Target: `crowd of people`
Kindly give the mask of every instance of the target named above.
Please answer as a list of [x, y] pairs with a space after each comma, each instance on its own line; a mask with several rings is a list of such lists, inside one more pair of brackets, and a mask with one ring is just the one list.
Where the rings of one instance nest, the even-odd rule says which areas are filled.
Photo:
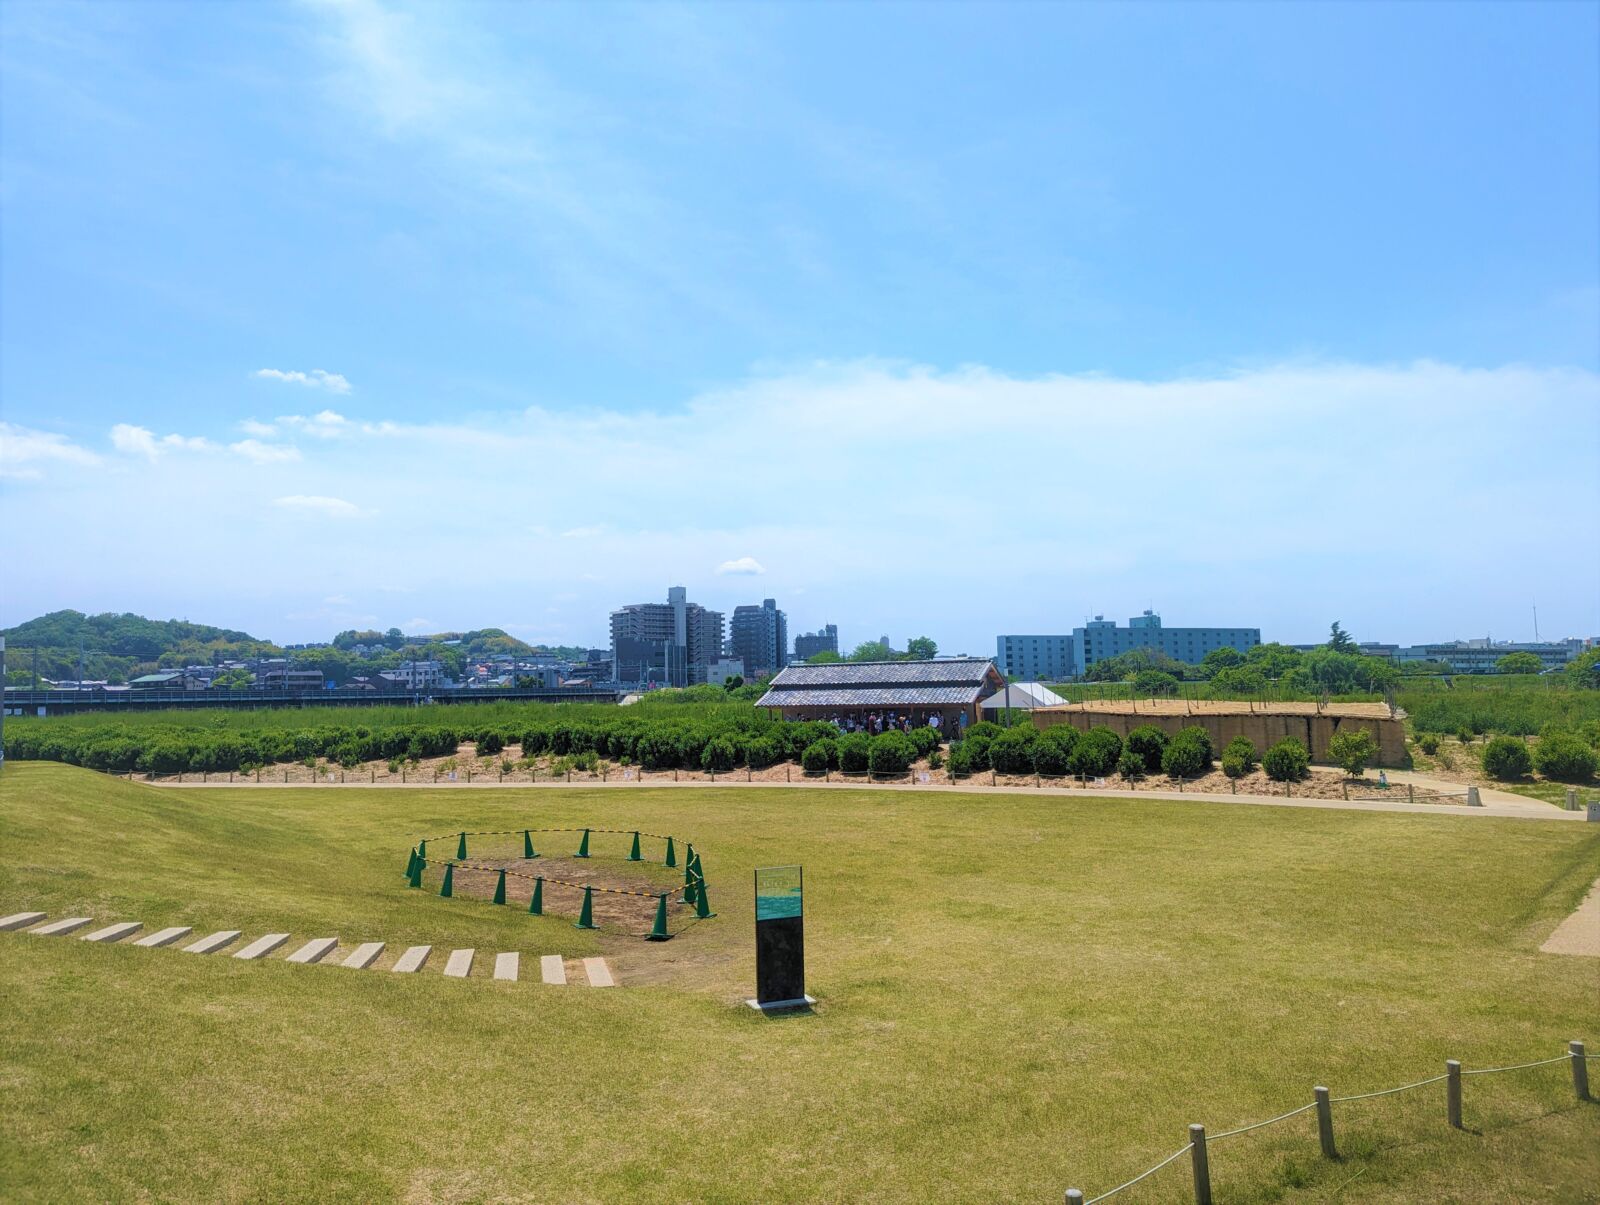
[[[944, 720], [940, 712], [898, 712], [886, 710], [881, 712], [853, 712], [842, 715], [834, 714], [828, 721], [842, 734], [863, 732], [873, 736], [888, 731], [899, 731], [909, 733], [913, 728], [929, 727], [943, 735]], [[959, 716], [959, 726], [964, 729], [967, 717], [964, 712]]]

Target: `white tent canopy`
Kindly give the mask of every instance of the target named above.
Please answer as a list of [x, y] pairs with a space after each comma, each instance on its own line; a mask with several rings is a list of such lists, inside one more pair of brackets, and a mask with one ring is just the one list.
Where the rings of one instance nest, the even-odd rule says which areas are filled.
[[1028, 710], [1035, 708], [1062, 704], [1067, 701], [1038, 682], [1012, 683], [1003, 690], [981, 701], [980, 708], [984, 711], [1003, 710], [1008, 707], [1013, 709]]

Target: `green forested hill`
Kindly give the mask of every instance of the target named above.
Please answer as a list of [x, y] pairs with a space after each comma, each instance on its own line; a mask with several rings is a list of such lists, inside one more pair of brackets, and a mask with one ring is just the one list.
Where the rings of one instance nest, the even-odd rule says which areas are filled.
[[19, 673], [31, 678], [36, 669], [42, 679], [78, 678], [81, 649], [86, 677], [121, 681], [140, 668], [258, 656], [276, 651], [276, 645], [246, 633], [183, 620], [154, 620], [130, 613], [87, 615], [70, 609], [41, 616], [0, 632], [6, 638], [11, 684], [20, 685]]

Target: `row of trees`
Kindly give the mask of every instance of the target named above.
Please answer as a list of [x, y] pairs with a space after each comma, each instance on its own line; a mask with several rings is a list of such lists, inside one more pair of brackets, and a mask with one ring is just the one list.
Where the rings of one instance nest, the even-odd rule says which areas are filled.
[[912, 637], [904, 651], [895, 650], [890, 643], [889, 636], [885, 635], [876, 641], [866, 641], [859, 644], [847, 655], [830, 652], [817, 653], [808, 659], [808, 664], [823, 664], [843, 662], [894, 661], [924, 660], [934, 658], [938, 652], [938, 645], [932, 638], [924, 636]]

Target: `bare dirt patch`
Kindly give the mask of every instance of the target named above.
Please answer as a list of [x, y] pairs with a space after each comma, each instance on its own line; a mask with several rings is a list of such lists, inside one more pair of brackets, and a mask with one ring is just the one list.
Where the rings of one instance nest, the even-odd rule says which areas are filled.
[[469, 858], [470, 864], [458, 864], [453, 875], [453, 893], [486, 900], [493, 899], [501, 868], [506, 870], [506, 905], [527, 910], [538, 878], [543, 877], [542, 907], [547, 913], [578, 918], [586, 885], [593, 886], [593, 921], [604, 931], [640, 937], [650, 934], [661, 893], [668, 893], [668, 928], [677, 931], [687, 919], [694, 919], [694, 907], [682, 903], [683, 873], [657, 864], [627, 862], [609, 858], [538, 857], [533, 859], [488, 856]]

